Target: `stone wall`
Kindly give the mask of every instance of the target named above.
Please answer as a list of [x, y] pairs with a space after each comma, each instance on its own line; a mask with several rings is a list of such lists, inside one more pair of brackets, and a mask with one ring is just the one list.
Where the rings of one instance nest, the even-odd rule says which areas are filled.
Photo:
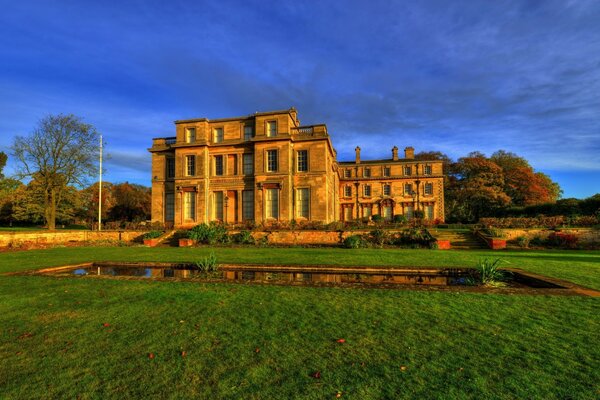
[[69, 230], [62, 230], [58, 231], [32, 231], [0, 232], [0, 247], [17, 247], [33, 245], [62, 244], [72, 242], [96, 241], [105, 240], [120, 240], [130, 242], [140, 238], [145, 233], [141, 231], [105, 231]]

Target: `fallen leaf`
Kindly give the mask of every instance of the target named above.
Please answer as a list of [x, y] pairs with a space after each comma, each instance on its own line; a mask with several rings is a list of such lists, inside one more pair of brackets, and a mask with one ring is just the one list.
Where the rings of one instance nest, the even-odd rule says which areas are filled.
[[148, 353], [148, 358], [150, 359], [154, 359], [155, 357], [154, 353]]
[[407, 366], [402, 365], [401, 367], [400, 365], [400, 370], [402, 371], [406, 371], [407, 370]]
[[33, 336], [33, 334], [29, 332], [26, 332], [24, 333], [18, 337], [20, 339], [29, 338]]
[[110, 327], [110, 324], [109, 323], [105, 323], [104, 322], [103, 327]]
[[186, 351], [182, 351], [181, 353], [181, 357], [186, 357], [187, 353]]
[[260, 348], [256, 347], [258, 348], [255, 348], [255, 353], [259, 353], [260, 352]]
[[345, 339], [341, 338], [336, 341], [339, 343], [344, 343], [347, 341]]
[[336, 398], [340, 398], [342, 396], [342, 392], [338, 391], [336, 394]]
[[312, 374], [311, 375], [312, 377], [316, 379], [320, 379], [321, 378], [321, 374], [320, 371], [317, 371]]

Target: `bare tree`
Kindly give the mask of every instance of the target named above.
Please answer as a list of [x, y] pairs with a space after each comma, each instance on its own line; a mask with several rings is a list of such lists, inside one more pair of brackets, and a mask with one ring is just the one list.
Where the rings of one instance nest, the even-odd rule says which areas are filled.
[[20, 164], [16, 174], [21, 178], [31, 178], [36, 180], [43, 190], [43, 198], [44, 218], [49, 230], [55, 229], [57, 207], [62, 201], [69, 186], [74, 185], [82, 188], [87, 182], [87, 178], [92, 176], [98, 171], [95, 163], [99, 140], [99, 134], [93, 126], [83, 122], [81, 118], [71, 115], [60, 115], [49, 115], [40, 121], [36, 129], [28, 136], [17, 136], [12, 147], [13, 154]]

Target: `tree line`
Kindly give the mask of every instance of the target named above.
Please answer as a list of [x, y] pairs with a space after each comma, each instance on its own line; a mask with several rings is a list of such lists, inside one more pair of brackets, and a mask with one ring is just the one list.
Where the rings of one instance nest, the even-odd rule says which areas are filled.
[[[61, 114], [44, 117], [29, 136], [17, 136], [11, 149], [17, 165], [17, 171], [14, 177], [5, 177], [3, 171], [8, 157], [6, 153], [0, 152], [0, 225], [25, 224], [43, 225], [54, 230], [57, 223], [62, 225], [79, 224], [90, 226], [97, 222], [99, 197], [99, 184], [89, 182], [99, 172], [97, 164], [100, 136], [93, 126], [85, 123], [78, 116]], [[150, 218], [151, 190], [147, 187], [126, 182], [113, 184], [107, 182], [102, 184], [102, 216], [104, 222], [112, 222], [115, 227], [127, 223], [144, 221]]]
[[[17, 162], [17, 174], [11, 179], [2, 174], [8, 156], [0, 151], [0, 224], [24, 223], [43, 224], [53, 230], [57, 223], [64, 224], [82, 223], [89, 226], [97, 222], [98, 196], [98, 183], [91, 184], [89, 180], [98, 173], [97, 159], [100, 136], [95, 128], [73, 115], [59, 114], [43, 118], [30, 135], [16, 137], [11, 151]], [[545, 174], [535, 170], [525, 158], [504, 150], [498, 150], [489, 157], [480, 152], [472, 152], [454, 161], [442, 152], [422, 152], [415, 155], [417, 160], [442, 160], [444, 164], [445, 212], [447, 222], [473, 223], [484, 217], [555, 215], [600, 215], [600, 193], [586, 199], [560, 199], [562, 192], [560, 186]], [[126, 183], [105, 183], [102, 187], [102, 219], [115, 225], [143, 221], [150, 219], [151, 190], [146, 186]]]

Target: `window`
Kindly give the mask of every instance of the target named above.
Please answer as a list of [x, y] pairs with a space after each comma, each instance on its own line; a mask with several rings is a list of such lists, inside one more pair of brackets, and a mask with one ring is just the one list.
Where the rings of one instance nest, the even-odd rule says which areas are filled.
[[371, 186], [369, 185], [364, 185], [363, 188], [363, 195], [366, 197], [370, 197], [371, 195]]
[[254, 171], [253, 166], [253, 155], [251, 154], [243, 154], [243, 172], [245, 175], [249, 175], [253, 174]]
[[363, 207], [363, 217], [370, 217], [372, 214], [371, 210], [371, 206], [369, 205], [367, 205]]
[[166, 179], [170, 179], [175, 177], [175, 159], [172, 157], [167, 157], [166, 160]]
[[185, 142], [187, 143], [191, 143], [195, 142], [196, 138], [196, 132], [195, 128], [186, 128], [185, 131]]
[[432, 167], [429, 165], [425, 165], [424, 168], [424, 174], [427, 175], [431, 175], [432, 173]]
[[172, 193], [166, 193], [165, 196], [165, 221], [169, 221], [170, 222], [174, 221], [174, 194]]
[[348, 185], [344, 187], [344, 196], [347, 197], [351, 197], [352, 195], [352, 187]]
[[195, 220], [196, 216], [196, 192], [184, 192], [184, 220]]
[[412, 175], [412, 167], [410, 166], [405, 166], [404, 169], [404, 175], [408, 176]]
[[297, 152], [297, 171], [300, 172], [307, 172], [308, 170], [308, 151], [306, 150], [301, 150]]
[[425, 219], [432, 220], [434, 217], [434, 206], [432, 205], [425, 205], [424, 208], [424, 215]]
[[245, 141], [249, 141], [252, 139], [253, 135], [253, 127], [251, 126], [246, 125], [245, 127], [244, 125], [244, 139]]
[[391, 221], [392, 219], [392, 207], [389, 205], [384, 205], [382, 211], [383, 215], [382, 216], [385, 221]]
[[346, 169], [345, 171], [344, 169], [344, 177], [347, 178], [351, 178], [351, 171], [350, 169]]
[[223, 134], [223, 128], [215, 128], [213, 131], [213, 142], [215, 143], [219, 143], [223, 142], [224, 135]]
[[214, 192], [214, 219], [217, 220], [223, 220], [223, 192]]
[[277, 172], [278, 168], [277, 150], [267, 150], [267, 172]]
[[350, 207], [345, 207], [344, 210], [344, 219], [345, 221], [349, 221], [353, 219], [352, 216], [352, 208]]
[[391, 185], [389, 184], [384, 184], [383, 187], [383, 195], [388, 196], [392, 195], [391, 194]]
[[218, 155], [214, 157], [215, 163], [215, 175], [220, 176], [224, 175], [224, 168], [223, 157], [222, 155]]
[[299, 188], [296, 192], [296, 209], [297, 217], [309, 219], [310, 192], [308, 188]]
[[195, 156], [193, 155], [187, 155], [185, 159], [186, 159], [186, 176], [194, 176], [195, 174]]
[[386, 177], [390, 177], [391, 173], [390, 167], [384, 167], [383, 170], [383, 176]]
[[267, 136], [269, 137], [273, 137], [277, 135], [277, 122], [275, 121], [268, 121], [267, 124]]
[[433, 184], [431, 183], [426, 183], [424, 187], [424, 194], [427, 195], [433, 195]]
[[364, 171], [364, 177], [366, 178], [370, 178], [371, 176], [371, 172], [370, 168], [365, 168]]
[[279, 189], [265, 189], [265, 213], [267, 219], [278, 219], [279, 213], [279, 206], [278, 201]]
[[413, 218], [414, 214], [414, 210], [413, 206], [405, 206], [404, 210], [405, 212], [404, 214], [406, 218], [407, 219], [409, 220]]
[[242, 193], [242, 216], [243, 220], [254, 220], [254, 190], [244, 190]]
[[412, 195], [413, 190], [412, 189], [412, 184], [408, 183], [406, 184], [404, 184], [404, 194], [407, 195]]

